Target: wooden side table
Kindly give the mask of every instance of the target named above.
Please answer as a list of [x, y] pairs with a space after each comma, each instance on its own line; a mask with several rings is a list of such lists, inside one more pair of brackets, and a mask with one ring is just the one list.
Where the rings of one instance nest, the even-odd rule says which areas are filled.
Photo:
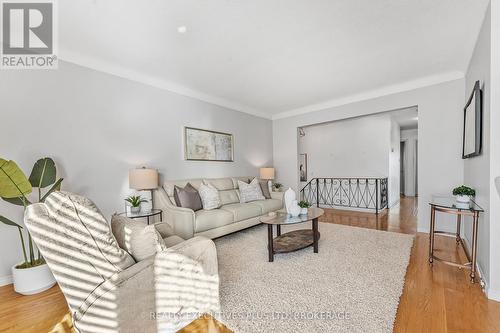
[[[430, 203], [431, 209], [429, 253], [429, 261], [431, 265], [435, 259], [445, 264], [461, 268], [470, 269], [470, 278], [472, 283], [475, 283], [476, 271], [477, 247], [479, 213], [484, 212], [485, 211], [472, 200], [468, 203], [462, 204], [456, 202], [455, 198], [445, 197], [433, 197]], [[434, 238], [435, 234], [447, 234], [455, 236], [456, 242], [461, 245], [467, 257], [468, 262], [463, 264], [444, 260], [434, 255]], [[457, 216], [456, 223], [456, 233], [435, 230], [436, 220], [436, 212], [440, 212], [448, 214], [454, 214]], [[470, 255], [465, 246], [460, 233], [462, 220], [462, 216], [471, 216], [473, 221], [472, 226], [472, 255]]]
[[141, 211], [137, 213], [124, 212], [119, 214], [119, 215], [123, 215], [127, 217], [132, 219], [141, 218], [147, 218], [147, 222], [148, 226], [150, 222], [150, 218], [159, 215], [161, 223], [163, 218], [162, 215], [162, 210], [160, 209], [151, 209], [153, 210], [145, 211]]

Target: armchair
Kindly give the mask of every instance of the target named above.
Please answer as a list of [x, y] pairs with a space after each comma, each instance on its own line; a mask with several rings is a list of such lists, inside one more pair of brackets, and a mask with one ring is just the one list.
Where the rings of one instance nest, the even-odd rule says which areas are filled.
[[25, 224], [53, 273], [65, 297], [71, 312], [75, 328], [81, 333], [166, 332], [174, 332], [185, 326], [199, 315], [219, 311], [219, 281], [217, 271], [217, 259], [215, 245], [211, 240], [201, 237], [196, 237], [173, 246], [137, 263], [127, 252], [119, 248], [107, 222], [98, 209], [91, 201], [83, 197], [63, 192], [54, 192], [42, 203], [32, 205], [27, 208], [25, 215]]

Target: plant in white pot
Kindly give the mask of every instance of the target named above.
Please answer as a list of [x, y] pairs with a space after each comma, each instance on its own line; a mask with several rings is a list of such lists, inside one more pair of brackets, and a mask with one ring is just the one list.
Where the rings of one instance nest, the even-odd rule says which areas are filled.
[[133, 195], [126, 198], [125, 201], [129, 203], [130, 207], [130, 211], [135, 214], [140, 212], [142, 203], [148, 202], [148, 200], [144, 199], [139, 195], [137, 196]]
[[455, 197], [456, 195], [456, 201], [460, 203], [469, 203], [471, 198], [475, 196], [475, 190], [471, 188], [464, 185], [461, 185], [461, 186], [454, 188], [452, 193]]
[[312, 207], [310, 206], [312, 205], [308, 202], [303, 200], [298, 203], [298, 204], [301, 209], [301, 215], [307, 215], [308, 213], [308, 208]]
[[[24, 209], [31, 204], [30, 195], [35, 196], [39, 202], [43, 202], [49, 194], [60, 189], [63, 178], [56, 180], [56, 167], [54, 161], [49, 158], [44, 158], [37, 160], [28, 179], [14, 161], [8, 161], [0, 158], [0, 197], [5, 201], [23, 208]], [[48, 289], [53, 286], [56, 282], [49, 268], [41, 254], [35, 247], [29, 233], [19, 224], [4, 216], [0, 215], [0, 222], [18, 229], [23, 257], [23, 261], [13, 266], [12, 271], [14, 287], [15, 291], [24, 295], [29, 295], [38, 293]], [[37, 188], [36, 194], [32, 194], [33, 188]]]

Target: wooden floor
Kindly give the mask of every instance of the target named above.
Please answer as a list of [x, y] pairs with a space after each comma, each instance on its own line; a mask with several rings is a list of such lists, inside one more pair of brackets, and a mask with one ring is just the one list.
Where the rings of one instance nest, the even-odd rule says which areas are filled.
[[[394, 332], [474, 332], [500, 332], [500, 303], [487, 300], [481, 291], [479, 284], [470, 284], [465, 271], [436, 262], [433, 267], [429, 266], [427, 259], [428, 253], [428, 235], [419, 233], [416, 236], [395, 323]], [[36, 333], [51, 332], [63, 333], [71, 331], [71, 322], [63, 296], [57, 286], [44, 293], [32, 296], [20, 296], [14, 293], [11, 286], [0, 287], [0, 332], [32, 332]], [[416, 215], [417, 211], [415, 198], [402, 198], [401, 203], [385, 213], [376, 216], [368, 213], [349, 212], [337, 210], [327, 210], [321, 222], [332, 223], [412, 234], [416, 232]], [[437, 236], [436, 245], [440, 256], [453, 260], [465, 260], [465, 256], [456, 244], [454, 238]], [[197, 320], [182, 331], [186, 333], [201, 332], [218, 333], [231, 332], [214, 320]]]

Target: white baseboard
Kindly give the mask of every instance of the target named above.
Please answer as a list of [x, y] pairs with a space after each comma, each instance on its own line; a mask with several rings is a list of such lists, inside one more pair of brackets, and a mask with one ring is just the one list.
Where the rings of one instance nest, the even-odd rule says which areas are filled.
[[6, 276], [4, 276], [0, 277], [0, 286], [4, 286], [7, 285], [12, 284], [13, 280], [12, 282], [12, 276], [10, 275]]
[[500, 302], [500, 292], [499, 290], [487, 289], [486, 288], [486, 292], [488, 299], [493, 300], [499, 302]]

